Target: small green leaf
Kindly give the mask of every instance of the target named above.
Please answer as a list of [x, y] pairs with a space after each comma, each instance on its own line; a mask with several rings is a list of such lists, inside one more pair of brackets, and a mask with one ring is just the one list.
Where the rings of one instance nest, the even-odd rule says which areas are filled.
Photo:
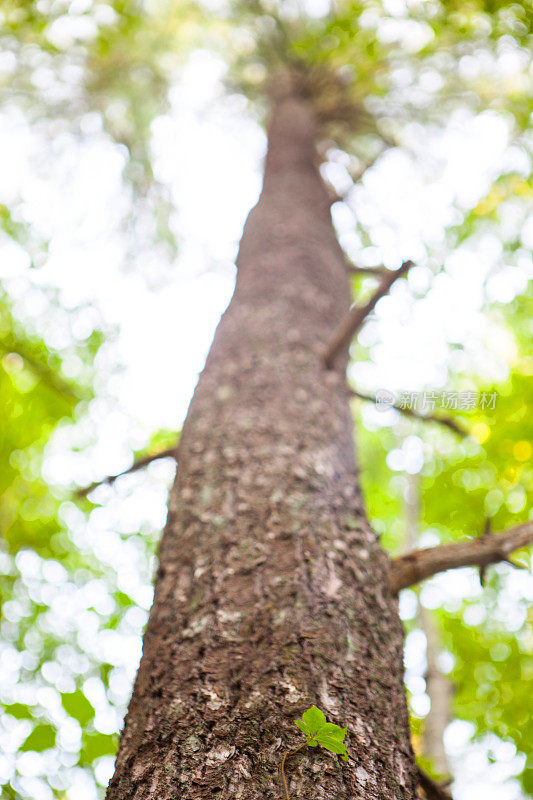
[[344, 743], [338, 739], [329, 736], [321, 735], [320, 732], [317, 736], [317, 740], [323, 747], [329, 751], [334, 753], [343, 755], [347, 754], [347, 749]]
[[333, 723], [325, 723], [320, 729], [320, 734], [333, 738], [337, 739], [342, 742], [346, 735], [347, 729], [347, 725], [344, 729]]
[[295, 720], [295, 725], [307, 736], [312, 734], [305, 722], [302, 721], [304, 720]]
[[308, 727], [310, 731], [314, 733], [320, 729], [326, 722], [326, 718], [323, 712], [315, 706], [313, 705], [302, 714], [302, 718], [304, 722]]
[[333, 723], [328, 723], [324, 714], [320, 709], [313, 705], [302, 714], [302, 719], [294, 721], [296, 725], [306, 736], [306, 744], [311, 747], [316, 747], [320, 744], [329, 751], [340, 755], [346, 762], [348, 759], [348, 751], [343, 741], [347, 732], [347, 726], [343, 728]]

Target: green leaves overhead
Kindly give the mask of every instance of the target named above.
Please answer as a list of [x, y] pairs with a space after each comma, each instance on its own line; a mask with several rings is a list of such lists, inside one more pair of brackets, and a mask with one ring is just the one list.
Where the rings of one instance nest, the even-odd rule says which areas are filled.
[[333, 723], [328, 723], [323, 712], [314, 705], [313, 705], [302, 714], [302, 719], [296, 720], [295, 725], [303, 732], [306, 737], [306, 744], [314, 748], [319, 744], [332, 753], [339, 754], [346, 762], [348, 759], [348, 752], [344, 742], [347, 730], [347, 727], [343, 728]]
[[74, 692], [61, 694], [61, 702], [63, 707], [68, 714], [79, 722], [82, 727], [86, 727], [90, 720], [94, 719], [95, 711], [93, 706], [82, 692], [79, 690]]
[[80, 764], [83, 766], [90, 766], [95, 760], [104, 756], [113, 756], [116, 752], [118, 741], [118, 737], [114, 735], [95, 732], [84, 732], [82, 738], [82, 746], [80, 754]]
[[[384, 428], [371, 432], [361, 426], [360, 449], [363, 462], [363, 483], [373, 527], [383, 532], [382, 542], [393, 554], [405, 549], [405, 476], [389, 467], [386, 457], [408, 436], [416, 436], [423, 442], [425, 461], [420, 478], [420, 532], [432, 544], [481, 535], [486, 517], [490, 515], [494, 530], [503, 530], [530, 518], [533, 505], [533, 471], [532, 467], [533, 407], [532, 363], [530, 353], [533, 312], [533, 290], [531, 285], [510, 303], [493, 305], [490, 314], [493, 327], [507, 343], [510, 365], [508, 378], [489, 387], [498, 393], [495, 409], [476, 410], [462, 417], [472, 435], [461, 442], [446, 432], [432, 429], [425, 423], [398, 418], [393, 430]], [[453, 595], [454, 573], [434, 579], [442, 606], [435, 613], [443, 648], [450, 663], [448, 676], [454, 689], [452, 715], [472, 725], [472, 740], [483, 744], [491, 734], [514, 746], [522, 761], [516, 775], [526, 793], [533, 792], [533, 766], [530, 753], [533, 734], [528, 713], [532, 665], [533, 621], [530, 608], [530, 577], [526, 570], [515, 571], [509, 564], [488, 566], [483, 590], [473, 569], [469, 574], [470, 597], [462, 600]], [[512, 560], [531, 569], [531, 552], [527, 550], [512, 555]], [[421, 602], [432, 595], [433, 585], [421, 585]], [[448, 379], [458, 389], [465, 376], [453, 372]], [[469, 373], [467, 380], [476, 382], [479, 390], [488, 389], [481, 379]], [[417, 624], [413, 617], [406, 621], [408, 630]], [[416, 720], [424, 730], [424, 719]], [[417, 586], [407, 594], [419, 592]], [[446, 584], [453, 590], [447, 595]]]
[[55, 746], [56, 738], [56, 730], [51, 724], [42, 723], [35, 726], [32, 731], [22, 744], [20, 748], [22, 752], [32, 751], [37, 752], [41, 752]]
[[[146, 229], [150, 245], [157, 244], [167, 258], [175, 256], [176, 244], [170, 221], [172, 208], [167, 187], [154, 173], [151, 148], [152, 122], [169, 109], [169, 92], [172, 80], [193, 48], [203, 39], [202, 26], [204, 16], [199, 5], [188, 0], [155, 3], [90, 0], [75, 8], [71, 3], [42, 3], [31, 0], [23, 3], [8, 0], [2, 6], [2, 25], [0, 29], [0, 48], [18, 64], [15, 70], [0, 71], [0, 112], [6, 100], [20, 108], [45, 140], [54, 141], [60, 132], [81, 142], [102, 141], [102, 134], [120, 147], [124, 166], [123, 174], [129, 199], [124, 220], [124, 234], [130, 224], [137, 224], [135, 252], [139, 248], [141, 226]], [[5, 230], [15, 228], [17, 217], [0, 203], [0, 224]], [[44, 71], [48, 76], [44, 85], [39, 78]]]

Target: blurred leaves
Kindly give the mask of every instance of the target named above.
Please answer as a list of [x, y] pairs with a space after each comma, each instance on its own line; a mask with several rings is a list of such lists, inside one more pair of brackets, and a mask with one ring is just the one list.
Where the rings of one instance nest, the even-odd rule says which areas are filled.
[[[511, 331], [515, 345], [508, 380], [490, 387], [478, 384], [477, 389], [499, 393], [493, 410], [474, 411], [464, 415], [471, 434], [465, 442], [459, 442], [450, 435], [429, 430], [428, 424], [398, 420], [394, 430], [383, 428], [371, 432], [362, 426], [360, 438], [364, 488], [369, 512], [375, 528], [383, 532], [382, 541], [393, 554], [405, 548], [405, 498], [408, 488], [405, 476], [387, 466], [387, 455], [407, 437], [415, 435], [423, 441], [425, 460], [421, 475], [421, 543], [432, 544], [479, 536], [489, 516], [494, 532], [529, 519], [533, 502], [533, 469], [532, 465], [533, 409], [532, 363], [529, 355], [533, 314], [533, 288], [530, 284], [525, 293], [516, 297], [510, 305], [493, 305], [490, 311], [494, 324]], [[482, 741], [489, 732], [512, 744], [526, 756], [520, 778], [524, 792], [531, 793], [533, 782], [533, 765], [530, 760], [532, 733], [528, 702], [533, 664], [533, 634], [531, 608], [531, 552], [514, 553], [512, 560], [528, 567], [529, 572], [517, 574], [507, 565], [489, 567], [484, 591], [473, 590], [474, 598], [458, 602], [451, 598], [437, 613], [444, 648], [454, 659], [449, 677], [456, 689], [453, 711], [458, 718], [474, 724], [474, 738]], [[453, 585], [454, 572], [439, 577], [440, 586]], [[414, 719], [417, 737], [424, 722]], [[430, 765], [430, 754], [425, 754], [424, 765]]]
[[[16, 104], [45, 138], [52, 140], [62, 133], [88, 139], [100, 136], [102, 130], [126, 151], [124, 177], [127, 185], [133, 190], [126, 227], [135, 229], [131, 246], [138, 250], [144, 233], [151, 245], [161, 247], [161, 258], [174, 256], [176, 243], [170, 219], [172, 208], [166, 183], [154, 175], [151, 148], [151, 126], [154, 119], [168, 109], [168, 91], [176, 72], [193, 45], [198, 44], [203, 16], [198, 6], [188, 0], [176, 3], [165, 0], [152, 4], [134, 0], [94, 0], [78, 5], [65, 2], [43, 3], [32, 0], [23, 3], [8, 0], [3, 4], [0, 44], [6, 55], [4, 73], [0, 70], [0, 101], [8, 107]], [[15, 224], [12, 210], [0, 205], [4, 228], [12, 231]]]
[[84, 727], [94, 718], [95, 709], [80, 690], [61, 694], [61, 703], [67, 714], [75, 719]]
[[54, 747], [56, 740], [56, 733], [55, 728], [51, 725], [42, 723], [35, 726], [30, 734], [24, 741], [20, 747], [21, 752], [33, 751], [38, 752], [42, 752], [47, 749]]
[[99, 733], [87, 733], [85, 732], [82, 737], [82, 746], [80, 754], [80, 764], [83, 766], [90, 766], [97, 759], [107, 755], [112, 756], [115, 754], [118, 744], [118, 736]]
[[[46, 476], [47, 451], [58, 434], [73, 431], [86, 414], [94, 397], [93, 385], [103, 332], [86, 324], [99, 316], [82, 308], [60, 309], [55, 293], [27, 282], [23, 296], [41, 309], [35, 320], [24, 313], [20, 297], [0, 293], [0, 391], [3, 412], [0, 421], [0, 579], [2, 679], [0, 683], [0, 706], [5, 723], [0, 735], [18, 742], [18, 753], [62, 752], [65, 725], [79, 726], [81, 739], [74, 763], [89, 769], [95, 760], [115, 753], [116, 737], [107, 731], [99, 730], [95, 707], [87, 693], [87, 680], [96, 680], [102, 688], [125, 682], [121, 656], [113, 655], [109, 634], [105, 642], [112, 663], [102, 664], [101, 653], [87, 645], [106, 630], [121, 638], [139, 630], [145, 619], [125, 620], [126, 614], [137, 601], [116, 586], [115, 566], [77, 537], [89, 521], [69, 500], [68, 490], [51, 485]], [[29, 797], [16, 761], [2, 788], [2, 796], [13, 798]], [[69, 785], [65, 766], [56, 766], [47, 776], [57, 787], [59, 797]], [[145, 560], [153, 540], [145, 532], [141, 551]], [[61, 347], [50, 344], [60, 330]], [[106, 700], [108, 714], [113, 713], [114, 701]], [[125, 702], [119, 693], [110, 693], [118, 703]], [[86, 500], [83, 507], [88, 514], [94, 506]], [[157, 439], [166, 441], [164, 432]]]
[[[3, 292], [0, 296], [0, 388], [3, 408], [0, 429], [0, 450], [3, 467], [0, 477], [0, 494], [1, 500], [0, 531], [5, 542], [16, 552], [20, 547], [27, 546], [48, 555], [55, 554], [49, 543], [55, 531], [58, 500], [52, 496], [40, 473], [43, 450], [53, 431], [59, 424], [73, 419], [78, 405], [91, 397], [92, 361], [101, 341], [100, 335], [96, 330], [83, 341], [74, 343], [62, 353], [50, 347], [36, 334], [27, 332], [13, 314], [8, 297]], [[80, 376], [77, 381], [67, 378], [62, 368], [68, 359], [75, 360]]]

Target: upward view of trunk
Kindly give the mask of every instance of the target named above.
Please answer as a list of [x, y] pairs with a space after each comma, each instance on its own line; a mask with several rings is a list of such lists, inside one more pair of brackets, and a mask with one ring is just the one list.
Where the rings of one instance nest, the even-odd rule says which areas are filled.
[[334, 722], [348, 726], [349, 763], [316, 747], [305, 749], [286, 762], [291, 800], [362, 798], [380, 800], [415, 798], [415, 775], [403, 681], [403, 630], [387, 582], [388, 560], [366, 518], [360, 494], [343, 363], [336, 372], [324, 369], [323, 346], [351, 302], [344, 260], [331, 224], [327, 193], [317, 171], [315, 153], [316, 121], [306, 100], [288, 94], [276, 102], [271, 121], [262, 195], [246, 222], [237, 262], [238, 274], [235, 296], [220, 323], [185, 422], [179, 447], [177, 478], [170, 497], [168, 520], [160, 548], [154, 602], [144, 639], [143, 654], [123, 732], [108, 800], [279, 799], [284, 795], [279, 769], [283, 754], [304, 740], [292, 721], [314, 703]]

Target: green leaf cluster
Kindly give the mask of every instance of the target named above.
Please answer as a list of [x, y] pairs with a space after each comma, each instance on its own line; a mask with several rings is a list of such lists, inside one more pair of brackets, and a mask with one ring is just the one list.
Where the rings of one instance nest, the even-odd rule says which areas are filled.
[[303, 732], [306, 737], [306, 744], [312, 747], [320, 745], [330, 752], [341, 755], [341, 759], [348, 761], [348, 752], [344, 741], [348, 727], [343, 728], [333, 723], [328, 723], [324, 713], [314, 705], [313, 705], [302, 714], [302, 718], [295, 721], [295, 725]]

